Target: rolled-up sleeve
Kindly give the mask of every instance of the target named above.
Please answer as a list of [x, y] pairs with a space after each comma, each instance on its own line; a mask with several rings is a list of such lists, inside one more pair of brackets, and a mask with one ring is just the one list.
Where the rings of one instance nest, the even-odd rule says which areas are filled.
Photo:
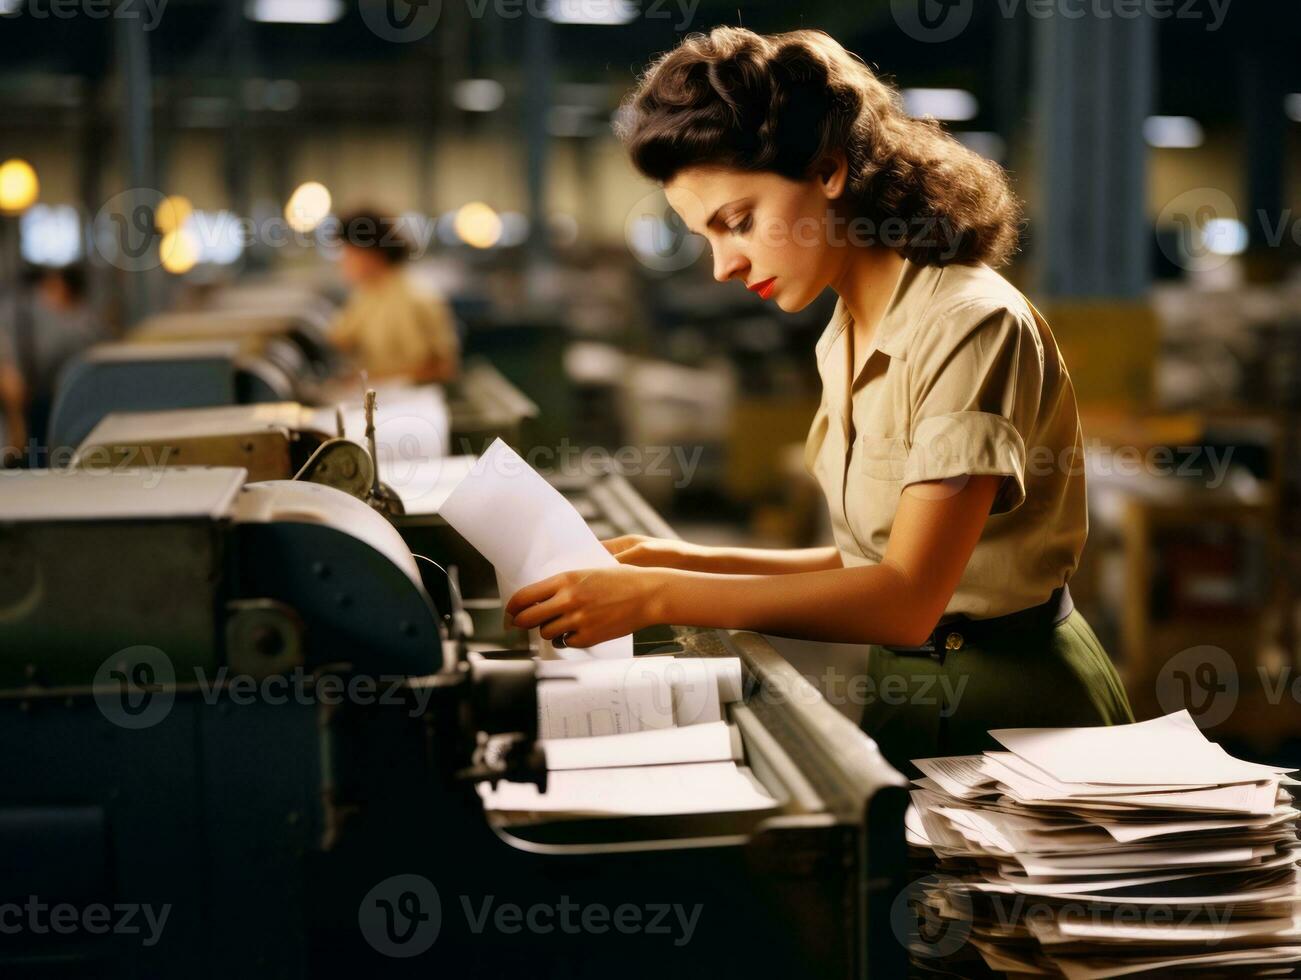
[[990, 513], [1008, 513], [1025, 501], [1026, 444], [1032, 435], [1039, 410], [1043, 381], [1043, 355], [1033, 323], [1024, 315], [1008, 309], [990, 310], [975, 304], [947, 314], [959, 322], [946, 324], [944, 329], [920, 330], [921, 338], [907, 359], [912, 403], [910, 447], [904, 467], [904, 484], [978, 475], [995, 475], [1004, 477]]

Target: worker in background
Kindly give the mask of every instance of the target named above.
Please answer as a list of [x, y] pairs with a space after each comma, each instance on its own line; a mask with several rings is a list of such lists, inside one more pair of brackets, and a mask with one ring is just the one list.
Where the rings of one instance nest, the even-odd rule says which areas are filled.
[[354, 289], [332, 328], [331, 339], [340, 349], [352, 355], [371, 378], [401, 377], [420, 382], [445, 382], [456, 377], [459, 367], [459, 345], [453, 313], [440, 294], [414, 283], [406, 271], [412, 248], [395, 220], [373, 211], [359, 211], [341, 218], [341, 274]]
[[930, 119], [909, 118], [897, 91], [825, 33], [806, 30], [766, 37], [733, 27], [688, 39], [649, 70], [628, 103], [623, 137], [640, 172], [662, 183], [672, 208], [712, 247], [715, 279], [746, 287], [788, 312], [800, 311], [830, 287], [840, 298], [815, 352], [824, 393], [807, 438], [804, 462], [827, 498], [836, 545], [806, 550], [723, 549], [635, 536], [605, 542], [619, 566], [568, 572], [524, 587], [509, 600], [506, 613], [559, 646], [587, 647], [657, 623], [737, 629], [868, 646], [869, 700], [862, 723], [890, 763], [905, 771], [911, 759], [973, 753], [996, 747], [989, 729], [1117, 724], [1134, 720], [1120, 677], [1066, 588], [1088, 534], [1083, 445], [1074, 389], [1044, 317], [997, 270], [1015, 250], [1021, 210], [1003, 170], [959, 143]]
[[29, 285], [22, 300], [6, 311], [4, 322], [0, 324], [0, 400], [7, 423], [6, 443], [16, 447], [29, 441], [44, 447], [48, 422], [60, 371], [70, 359], [102, 338], [101, 324], [87, 299], [85, 271], [77, 265], [60, 268], [37, 268], [26, 276]]

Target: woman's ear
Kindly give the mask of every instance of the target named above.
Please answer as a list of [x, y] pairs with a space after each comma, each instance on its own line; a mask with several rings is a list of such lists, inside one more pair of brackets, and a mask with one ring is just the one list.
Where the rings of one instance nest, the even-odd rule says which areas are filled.
[[831, 200], [837, 199], [843, 195], [847, 180], [847, 159], [843, 151], [835, 151], [822, 158], [815, 168], [815, 175], [819, 187], [827, 198]]

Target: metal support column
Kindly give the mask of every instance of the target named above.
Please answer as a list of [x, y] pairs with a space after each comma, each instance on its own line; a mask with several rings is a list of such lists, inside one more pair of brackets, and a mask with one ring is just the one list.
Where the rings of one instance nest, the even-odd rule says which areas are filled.
[[1250, 245], [1255, 250], [1277, 249], [1286, 205], [1286, 154], [1288, 121], [1284, 112], [1284, 100], [1288, 87], [1281, 66], [1287, 63], [1287, 53], [1274, 54], [1271, 46], [1268, 53], [1255, 50], [1241, 53], [1242, 110], [1245, 126], [1246, 213], [1242, 219], [1249, 227]]
[[[120, 85], [119, 123], [123, 156], [123, 173], [126, 186], [134, 199], [128, 203], [128, 219], [147, 210], [151, 215], [156, 199], [157, 187], [154, 169], [152, 119], [153, 107], [148, 38], [143, 19], [136, 17], [118, 17], [114, 19], [117, 62]], [[158, 297], [156, 267], [125, 272], [125, 321], [128, 327], [148, 315], [153, 309]], [[156, 251], [158, 241], [150, 240], [147, 247]], [[138, 228], [137, 224], [129, 221], [126, 228]]]
[[1155, 23], [1148, 12], [1099, 0], [1087, 14], [1071, 17], [1060, 11], [1035, 20], [1036, 137], [1041, 206], [1033, 232], [1040, 293], [1060, 297], [1138, 297], [1146, 292], [1150, 281], [1151, 235], [1146, 212], [1147, 152], [1143, 132], [1144, 121], [1153, 111], [1156, 50]]
[[251, 176], [254, 141], [250, 128], [246, 89], [253, 76], [252, 55], [252, 41], [249, 22], [240, 3], [231, 3], [227, 9], [227, 79], [230, 110], [229, 125], [224, 138], [224, 178], [229, 208], [236, 216], [245, 217], [252, 213]]
[[526, 178], [529, 225], [529, 256], [534, 265], [545, 264], [549, 250], [548, 213], [546, 203], [546, 185], [549, 138], [547, 119], [551, 104], [550, 90], [551, 72], [551, 22], [544, 16], [530, 12], [526, 15], [524, 126], [526, 138], [527, 168]]

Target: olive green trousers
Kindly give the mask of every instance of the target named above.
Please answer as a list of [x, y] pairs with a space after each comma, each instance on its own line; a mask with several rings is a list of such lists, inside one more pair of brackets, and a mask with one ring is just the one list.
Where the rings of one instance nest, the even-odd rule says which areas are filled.
[[907, 776], [920, 775], [909, 763], [912, 759], [971, 754], [1003, 748], [987, 734], [993, 728], [1101, 726], [1134, 722], [1133, 713], [1118, 673], [1090, 626], [1077, 609], [1056, 624], [997, 632], [940, 654], [903, 654], [878, 645], [869, 648], [867, 698], [861, 728], [877, 742], [886, 759]]

